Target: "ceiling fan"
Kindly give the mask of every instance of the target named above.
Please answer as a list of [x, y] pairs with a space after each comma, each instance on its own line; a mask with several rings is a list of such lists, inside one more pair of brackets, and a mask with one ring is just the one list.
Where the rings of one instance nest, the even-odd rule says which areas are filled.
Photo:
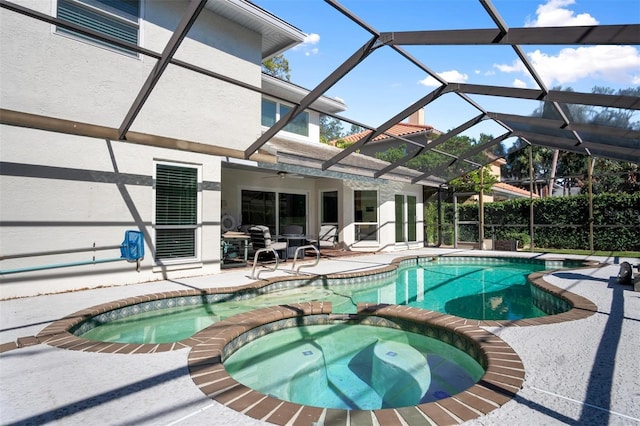
[[277, 177], [281, 179], [289, 178], [302, 179], [305, 177], [303, 176], [295, 173], [291, 173], [286, 171], [277, 171], [276, 176], [268, 177], [267, 179], [271, 178], [275, 178]]

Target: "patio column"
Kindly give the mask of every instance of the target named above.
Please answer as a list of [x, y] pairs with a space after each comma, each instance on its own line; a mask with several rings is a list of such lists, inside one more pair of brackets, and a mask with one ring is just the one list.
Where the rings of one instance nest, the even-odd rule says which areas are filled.
[[453, 222], [453, 234], [454, 248], [458, 248], [458, 219], [457, 200], [457, 196], [454, 192], [453, 199], [453, 209], [454, 213]]
[[483, 197], [484, 177], [484, 166], [480, 170], [480, 180], [479, 203], [478, 207], [479, 209], [479, 247], [482, 251], [485, 249], [484, 244], [484, 201]]
[[594, 162], [593, 157], [589, 155], [587, 164], [588, 170], [587, 169], [588, 179], [588, 201], [589, 215], [588, 219], [589, 225], [589, 246], [590, 254], [594, 254], [594, 228], [593, 205], [593, 197], [592, 178]]
[[532, 145], [529, 145], [528, 150], [529, 148], [529, 175], [530, 183], [529, 187], [530, 193], [530, 240], [531, 238], [530, 247], [530, 252], [534, 252], [534, 218], [533, 195], [533, 160]]

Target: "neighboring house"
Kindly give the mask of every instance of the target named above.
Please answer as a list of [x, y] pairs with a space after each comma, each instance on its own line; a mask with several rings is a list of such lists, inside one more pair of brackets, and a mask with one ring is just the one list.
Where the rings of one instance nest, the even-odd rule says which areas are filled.
[[498, 158], [489, 165], [492, 174], [497, 177], [500, 181], [493, 185], [491, 192], [485, 199], [486, 202], [498, 201], [502, 201], [519, 198], [540, 198], [538, 195], [529, 191], [501, 181], [502, 180], [501, 171], [501, 167], [507, 162], [502, 158]]
[[[360, 149], [361, 153], [367, 155], [375, 155], [375, 153], [382, 152], [390, 148], [398, 147], [399, 144], [405, 144], [405, 151], [410, 151], [412, 147], [408, 146], [406, 142], [400, 142], [389, 135], [398, 136], [421, 145], [423, 145], [429, 141], [436, 138], [443, 133], [424, 123], [424, 109], [422, 108], [409, 116], [406, 122], [397, 123], [390, 128], [387, 132], [374, 138]], [[334, 147], [339, 141], [350, 145], [355, 142], [371, 133], [372, 131], [369, 130], [345, 136], [337, 141], [330, 142]]]
[[[332, 156], [337, 149], [319, 143], [319, 113], [344, 111], [344, 103], [323, 96], [248, 160], [240, 159], [257, 137], [309, 91], [261, 74], [261, 62], [303, 41], [304, 33], [248, 1], [207, 1], [201, 11], [188, 10], [193, 3], [182, 1], [115, 1], [106, 3], [83, 0], [21, 0], [15, 8], [1, 8], [0, 84], [0, 190], [1, 298], [219, 273], [222, 231], [249, 224], [269, 224], [277, 233], [284, 224], [302, 224], [306, 234], [316, 234], [321, 224], [337, 224], [341, 246], [355, 250], [390, 250], [422, 245], [422, 187], [398, 180], [369, 178], [366, 171], [380, 169], [382, 162], [357, 154], [324, 172], [308, 165], [309, 157], [320, 159]], [[118, 260], [125, 230], [141, 230], [147, 249], [138, 273], [134, 264]], [[175, 29], [187, 29], [182, 42]], [[182, 16], [196, 16], [192, 27]], [[62, 19], [79, 27], [65, 27]], [[164, 60], [167, 68], [153, 68]], [[111, 36], [111, 40], [98, 39], [99, 35]], [[83, 27], [95, 33], [79, 33]]]
[[514, 199], [519, 198], [532, 198], [536, 199], [540, 198], [538, 194], [533, 194], [529, 191], [523, 189], [503, 182], [499, 182], [494, 184], [492, 188], [492, 194], [490, 197], [493, 199], [488, 199], [487, 202], [496, 201], [502, 201]]
[[[483, 194], [483, 198], [484, 202], [496, 202], [519, 198], [528, 198], [532, 197], [536, 199], [540, 197], [536, 194], [528, 191], [524, 189], [501, 181], [502, 179], [501, 172], [501, 168], [507, 161], [503, 158], [495, 158], [491, 163], [487, 165], [491, 174], [497, 178], [498, 182], [493, 185], [490, 192]], [[474, 194], [465, 199], [472, 201], [478, 201], [478, 194]]]

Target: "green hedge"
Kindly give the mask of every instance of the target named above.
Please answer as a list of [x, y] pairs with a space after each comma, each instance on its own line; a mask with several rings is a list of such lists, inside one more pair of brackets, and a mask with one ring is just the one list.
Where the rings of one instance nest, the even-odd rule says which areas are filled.
[[[588, 199], [585, 194], [567, 197], [552, 197], [534, 200], [534, 243], [536, 247], [567, 249], [589, 249], [589, 222]], [[594, 249], [606, 251], [640, 251], [640, 193], [633, 194], [609, 194], [593, 195], [594, 234]], [[518, 199], [485, 204], [485, 231], [485, 238], [506, 239], [518, 239], [521, 246], [529, 244], [529, 222], [530, 212], [528, 199]], [[477, 204], [464, 204], [459, 206], [459, 220], [477, 220]], [[468, 225], [460, 235], [460, 240], [477, 240], [477, 226], [474, 232]]]

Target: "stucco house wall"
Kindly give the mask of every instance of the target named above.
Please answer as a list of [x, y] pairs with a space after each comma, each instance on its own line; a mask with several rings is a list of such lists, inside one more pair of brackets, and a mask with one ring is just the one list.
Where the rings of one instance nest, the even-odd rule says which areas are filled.
[[[4, 271], [48, 265], [75, 264], [120, 257], [119, 246], [127, 229], [145, 232], [146, 254], [138, 273], [135, 264], [124, 261], [74, 266], [1, 276], [0, 298], [15, 297], [108, 285], [124, 284], [215, 273], [220, 271], [221, 157], [4, 125], [0, 125], [0, 146], [2, 169], [0, 176], [0, 218], [2, 225], [0, 244], [3, 260], [0, 269]], [[131, 56], [57, 33], [54, 26], [0, 8], [0, 76], [0, 99], [2, 108], [86, 123], [118, 128], [156, 61], [151, 58]], [[130, 130], [242, 150], [260, 135], [260, 94], [256, 92], [169, 65]], [[158, 161], [199, 169], [197, 256], [191, 262], [154, 262], [154, 173]], [[261, 36], [205, 9], [175, 55], [179, 59], [260, 87]], [[186, 8], [187, 1], [155, 2], [143, 1], [141, 12], [139, 45], [161, 52]], [[56, 1], [22, 1], [18, 4], [55, 16]], [[89, 249], [94, 246], [112, 249], [59, 254], [52, 256], [35, 254]]]
[[[0, 93], [2, 108], [118, 128], [157, 60], [140, 55], [134, 57], [56, 32], [53, 25], [32, 20], [2, 8], [0, 12], [2, 41], [0, 46], [2, 82]], [[132, 126], [131, 130], [162, 136], [207, 143], [243, 150], [260, 135], [260, 94], [170, 64]], [[174, 57], [260, 88], [261, 36], [204, 9]], [[140, 41], [142, 46], [158, 52], [162, 51], [186, 8], [187, 1], [154, 2], [142, 2]], [[38, 2], [22, 1], [23, 6], [39, 9], [42, 13], [55, 14], [55, 0]], [[246, 120], [234, 120], [240, 116]]]
[[[1, 125], [3, 174], [0, 184], [0, 216], [2, 220], [2, 238], [0, 242], [3, 255], [33, 254], [27, 257], [3, 260], [1, 269], [9, 270], [42, 266], [87, 263], [83, 265], [7, 275], [1, 278], [0, 298], [65, 291], [92, 287], [125, 284], [217, 272], [220, 253], [215, 241], [219, 241], [220, 169], [219, 157], [140, 146], [125, 143]], [[201, 215], [198, 248], [200, 252], [198, 261], [161, 266], [154, 262], [154, 203], [153, 172], [157, 160], [199, 167], [202, 174], [199, 208]], [[136, 264], [124, 261], [91, 265], [92, 260], [116, 259], [120, 257], [119, 246], [123, 240], [124, 232], [129, 229], [143, 231], [145, 235], [145, 255], [140, 272], [136, 272]], [[62, 250], [87, 250], [63, 254], [34, 256], [35, 253], [48, 253]]]

